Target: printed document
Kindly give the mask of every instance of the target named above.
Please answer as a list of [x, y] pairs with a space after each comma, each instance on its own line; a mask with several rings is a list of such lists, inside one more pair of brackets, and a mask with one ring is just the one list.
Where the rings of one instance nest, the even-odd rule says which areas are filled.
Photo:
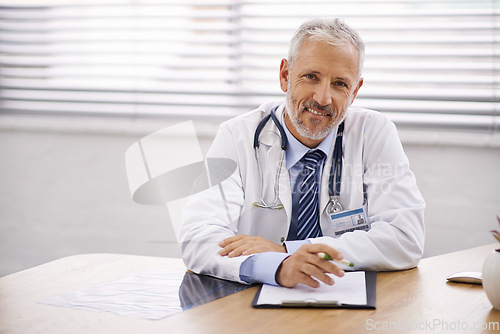
[[327, 285], [320, 281], [320, 287], [314, 288], [300, 284], [292, 288], [289, 288], [264, 284], [261, 289], [256, 305], [281, 305], [288, 302], [298, 302], [302, 301], [306, 303], [323, 302], [336, 302], [340, 304], [359, 305], [363, 305], [367, 304], [367, 297], [364, 271], [358, 272], [346, 272], [343, 277], [339, 277], [329, 274], [327, 274], [333, 278], [335, 282], [332, 286]]

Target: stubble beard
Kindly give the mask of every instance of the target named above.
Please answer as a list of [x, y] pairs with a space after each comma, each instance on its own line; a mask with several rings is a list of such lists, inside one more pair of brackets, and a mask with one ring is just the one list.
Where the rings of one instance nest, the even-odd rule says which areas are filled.
[[[286, 94], [286, 99], [285, 110], [289, 117], [293, 125], [299, 134], [304, 137], [311, 140], [321, 140], [325, 138], [335, 129], [342, 119], [338, 119], [338, 113], [334, 110], [328, 107], [325, 108], [320, 106], [314, 101], [307, 102], [302, 105], [297, 109], [293, 106], [297, 105], [295, 104], [289, 89]], [[331, 117], [336, 118], [335, 121], [328, 124], [323, 128], [319, 128], [315, 127], [314, 129], [309, 129], [299, 117], [301, 112], [305, 112], [304, 108], [309, 108], [314, 107], [317, 109], [323, 110], [329, 113]], [[316, 123], [316, 120], [310, 120], [314, 123], [312, 124]]]

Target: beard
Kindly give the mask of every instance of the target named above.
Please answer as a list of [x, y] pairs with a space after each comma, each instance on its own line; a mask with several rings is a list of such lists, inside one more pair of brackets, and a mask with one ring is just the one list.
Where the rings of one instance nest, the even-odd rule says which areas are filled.
[[[304, 137], [311, 140], [321, 140], [327, 137], [338, 125], [342, 121], [345, 110], [342, 111], [342, 117], [338, 117], [340, 113], [337, 112], [329, 106], [322, 106], [315, 101], [307, 101], [296, 108], [294, 107], [296, 104], [289, 89], [286, 94], [286, 99], [285, 110], [289, 117], [293, 125], [299, 134]], [[317, 120], [311, 120], [312, 124], [315, 125], [313, 129], [308, 128], [300, 118], [300, 114], [306, 112], [304, 110], [313, 108], [327, 114], [332, 118], [331, 122], [322, 128], [319, 127], [320, 122]]]

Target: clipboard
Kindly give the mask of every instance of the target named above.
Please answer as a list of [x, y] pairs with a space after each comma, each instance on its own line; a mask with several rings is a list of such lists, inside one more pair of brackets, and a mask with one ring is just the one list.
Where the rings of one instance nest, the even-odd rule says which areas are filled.
[[265, 303], [259, 303], [259, 299], [263, 286], [261, 285], [252, 302], [252, 307], [261, 309], [272, 308], [331, 308], [354, 309], [376, 309], [376, 287], [377, 271], [365, 271], [366, 304], [355, 304], [343, 303], [336, 300], [324, 301], [319, 301], [312, 299], [306, 299], [294, 301], [294, 300], [283, 301], [280, 303], [275, 304]]

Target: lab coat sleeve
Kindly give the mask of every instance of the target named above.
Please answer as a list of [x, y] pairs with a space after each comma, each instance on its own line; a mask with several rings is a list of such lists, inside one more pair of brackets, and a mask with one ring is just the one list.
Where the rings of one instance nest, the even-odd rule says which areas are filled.
[[[219, 242], [237, 234], [238, 220], [244, 205], [244, 194], [238, 164], [235, 171], [226, 179], [219, 184], [213, 185], [208, 189], [196, 193], [190, 196], [182, 212], [182, 225], [180, 233], [180, 237], [182, 256], [187, 268], [195, 272], [209, 275], [244, 283], [239, 277], [239, 269], [241, 264], [249, 256], [241, 256], [233, 258], [219, 255]], [[237, 162], [237, 150], [233, 135], [228, 127], [223, 123], [219, 129], [211, 148], [207, 154], [207, 158], [225, 158], [229, 161]], [[217, 173], [217, 170], [211, 169], [209, 173]]]
[[371, 223], [371, 229], [367, 231], [356, 231], [345, 233], [338, 238], [326, 237], [311, 239], [312, 243], [325, 243], [341, 251], [346, 259], [355, 263], [355, 269], [372, 270], [396, 270], [412, 268], [417, 265], [423, 253], [425, 232], [424, 223], [424, 213], [425, 203], [418, 189], [415, 178], [409, 167], [409, 163], [401, 144], [394, 124], [384, 117], [376, 117], [371, 119], [372, 125], [364, 129], [363, 150], [363, 170], [362, 181], [366, 194], [368, 206], [368, 217]]

